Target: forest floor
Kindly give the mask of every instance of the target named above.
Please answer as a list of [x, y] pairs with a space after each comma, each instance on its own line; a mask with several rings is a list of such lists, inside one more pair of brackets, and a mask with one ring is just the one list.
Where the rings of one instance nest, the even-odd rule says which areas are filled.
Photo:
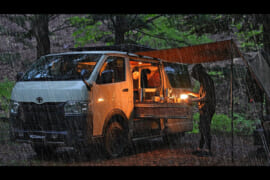
[[26, 144], [20, 144], [8, 142], [0, 144], [0, 165], [3, 166], [175, 166], [179, 167], [184, 166], [269, 166], [267, 159], [263, 154], [257, 154], [257, 147], [253, 145], [253, 138], [250, 136], [234, 136], [233, 153], [233, 160], [232, 157], [232, 149], [231, 136], [227, 134], [212, 134], [212, 148], [213, 156], [209, 157], [199, 157], [191, 153], [196, 149], [199, 139], [199, 134], [191, 134], [187, 133], [184, 137], [174, 139], [169, 145], [164, 143], [161, 138], [136, 142], [133, 151], [118, 158], [110, 159], [105, 158], [99, 149], [94, 150], [89, 158], [77, 153], [72, 148], [61, 148], [57, 150], [57, 152], [49, 157], [43, 158], [37, 157], [30, 145]]

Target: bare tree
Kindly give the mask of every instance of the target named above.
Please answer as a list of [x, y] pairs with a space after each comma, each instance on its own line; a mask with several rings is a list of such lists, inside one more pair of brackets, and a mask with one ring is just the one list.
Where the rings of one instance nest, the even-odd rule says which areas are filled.
[[50, 53], [51, 49], [50, 40], [49, 35], [55, 32], [62, 30], [71, 26], [67, 20], [61, 24], [50, 31], [49, 28], [49, 22], [57, 19], [60, 15], [44, 14], [6, 14], [8, 15], [3, 14], [0, 18], [5, 18], [6, 21], [5, 26], [0, 24], [0, 35], [10, 36], [14, 37], [14, 41], [22, 43], [29, 48], [33, 48], [33, 45], [30, 39], [34, 38], [36, 42], [36, 56], [37, 58], [43, 55]]

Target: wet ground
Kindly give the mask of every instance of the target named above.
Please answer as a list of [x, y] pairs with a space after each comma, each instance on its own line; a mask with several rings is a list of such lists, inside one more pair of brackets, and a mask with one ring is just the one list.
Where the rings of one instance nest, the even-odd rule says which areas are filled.
[[172, 140], [170, 144], [164, 144], [161, 138], [136, 142], [132, 151], [118, 158], [110, 159], [106, 159], [99, 149], [94, 149], [91, 155], [87, 157], [75, 151], [71, 148], [59, 148], [56, 153], [48, 157], [41, 158], [36, 156], [30, 145], [26, 144], [5, 143], [0, 145], [0, 165], [5, 166], [268, 166], [266, 157], [261, 154], [256, 154], [257, 147], [254, 146], [252, 137], [248, 136], [234, 136], [233, 158], [232, 162], [232, 151], [231, 136], [222, 134], [213, 134], [212, 139], [212, 145], [213, 157], [198, 157], [191, 152], [196, 149], [199, 139], [199, 134], [187, 134], [179, 139]]

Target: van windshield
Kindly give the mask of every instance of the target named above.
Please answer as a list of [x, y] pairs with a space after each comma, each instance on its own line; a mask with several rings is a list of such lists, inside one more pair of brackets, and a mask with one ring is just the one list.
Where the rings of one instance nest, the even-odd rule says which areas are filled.
[[188, 71], [187, 65], [185, 64], [170, 63], [164, 62], [164, 68], [167, 75], [170, 83], [173, 88], [191, 88], [191, 84], [190, 77]]
[[46, 81], [69, 80], [77, 80], [81, 79], [80, 73], [82, 69], [87, 69], [90, 73], [85, 76], [85, 78], [89, 78], [97, 62], [100, 58], [102, 54], [66, 54], [64, 55], [49, 55], [40, 57], [35, 64], [33, 64], [30, 68], [25, 74], [22, 79], [22, 81]]

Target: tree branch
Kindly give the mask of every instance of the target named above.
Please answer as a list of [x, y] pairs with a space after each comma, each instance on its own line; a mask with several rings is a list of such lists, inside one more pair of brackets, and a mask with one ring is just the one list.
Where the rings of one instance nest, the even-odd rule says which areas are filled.
[[62, 26], [61, 28], [61, 26], [51, 31], [50, 32], [50, 33], [54, 33], [58, 31], [62, 31], [61, 30], [69, 28], [74, 27], [73, 25], [65, 25], [67, 26]]
[[140, 30], [136, 30], [139, 32], [145, 35], [156, 38], [163, 40], [167, 41], [165, 42], [174, 41], [179, 43], [183, 43], [187, 45], [188, 46], [192, 45], [191, 44], [185, 41], [174, 39], [170, 39], [163, 36], [158, 35], [154, 35], [144, 32]]
[[128, 32], [130, 30], [139, 29], [144, 27], [149, 23], [162, 16], [163, 15], [158, 15], [154, 17], [149, 19], [146, 21], [140, 24], [136, 25], [136, 23], [132, 23], [134, 24], [128, 28]]

